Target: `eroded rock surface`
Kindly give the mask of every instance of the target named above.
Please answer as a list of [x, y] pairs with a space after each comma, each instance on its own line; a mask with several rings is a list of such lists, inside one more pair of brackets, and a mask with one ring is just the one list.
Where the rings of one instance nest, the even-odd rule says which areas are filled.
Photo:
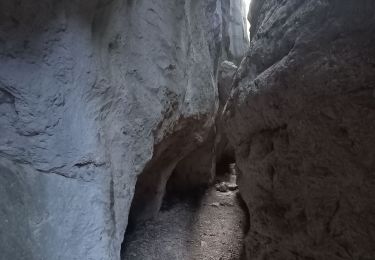
[[224, 166], [232, 162], [225, 161], [225, 157], [233, 158], [234, 154], [233, 149], [228, 141], [226, 134], [225, 134], [221, 115], [223, 111], [224, 106], [230, 95], [233, 80], [238, 67], [233, 62], [227, 61], [223, 61], [218, 68], [218, 99], [219, 105], [215, 119], [215, 123], [208, 135], [204, 143], [200, 145], [176, 164], [174, 168], [173, 173], [168, 181], [168, 190], [176, 192], [185, 192], [209, 186], [213, 181], [217, 172], [223, 171], [225, 167], [218, 169], [217, 166], [221, 167], [220, 162], [224, 161]]
[[[132, 222], [143, 221], [156, 215], [160, 207], [168, 180], [172, 191], [186, 191], [206, 186], [212, 183], [216, 170], [216, 161], [221, 159], [222, 154], [228, 153], [232, 154], [232, 150], [222, 129], [221, 114], [225, 103], [229, 96], [232, 81], [236, 66], [233, 62], [239, 62], [247, 50], [249, 45], [247, 36], [246, 13], [244, 1], [211, 0], [203, 3], [196, 4], [196, 10], [205, 10], [194, 17], [205, 17], [206, 21], [196, 21], [195, 28], [203, 31], [204, 39], [207, 39], [210, 56], [197, 60], [194, 64], [196, 70], [200, 70], [203, 61], [211, 60], [214, 70], [212, 82], [206, 81], [201, 84], [214, 84], [215, 94], [215, 112], [209, 115], [209, 124], [205, 123], [207, 119], [199, 110], [195, 111], [197, 116], [190, 120], [181, 119], [177, 124], [173, 121], [177, 128], [173, 134], [163, 137], [163, 141], [155, 146], [153, 157], [138, 179], [130, 217]], [[167, 117], [160, 127], [169, 126], [171, 120]], [[179, 109], [177, 105], [170, 110]], [[232, 62], [222, 61], [229, 58]], [[204, 50], [197, 50], [197, 54]], [[202, 75], [207, 71], [201, 71]]]
[[237, 64], [243, 59], [244, 53], [248, 50], [249, 40], [248, 36], [247, 19], [247, 12], [246, 7], [245, 0], [222, 0], [221, 4], [223, 15], [223, 55], [224, 59], [228, 60], [233, 61]]
[[226, 108], [227, 131], [236, 150], [237, 163], [242, 173], [240, 180], [240, 190], [248, 206], [250, 215], [250, 228], [247, 238], [247, 259], [331, 259], [375, 259], [375, 163], [375, 95], [375, 28], [375, 1], [329, 1], [295, 0], [287, 1], [265, 0], [253, 0], [251, 8], [251, 40], [249, 53], [239, 69], [231, 99]]
[[34, 2], [5, 0], [0, 2], [0, 243], [0, 259], [34, 260], [47, 259], [119, 259], [120, 250], [137, 179], [140, 173], [150, 177], [153, 185], [145, 188], [146, 199], [151, 201], [151, 214], [158, 210], [166, 181], [177, 162], [204, 142], [213, 125], [218, 103], [216, 72], [222, 47], [223, 30], [221, 1], [178, 1], [172, 0], [142, 1], [120, 0], [106, 1], [98, 0], [72, 1], [42, 0]]

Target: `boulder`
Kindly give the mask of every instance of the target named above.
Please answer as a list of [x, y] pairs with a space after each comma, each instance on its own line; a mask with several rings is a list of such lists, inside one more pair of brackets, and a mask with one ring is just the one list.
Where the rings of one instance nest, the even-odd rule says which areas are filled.
[[374, 162], [375, 154], [375, 18], [374, 14], [375, 2], [370, 0], [359, 1], [303, 0], [280, 1], [276, 0], [253, 0], [251, 4], [251, 40], [249, 52], [237, 72], [231, 96], [225, 111], [226, 131], [235, 150], [237, 164], [240, 170], [239, 188], [249, 210], [250, 228], [246, 240], [246, 257], [253, 260], [258, 259], [375, 259], [375, 166]]

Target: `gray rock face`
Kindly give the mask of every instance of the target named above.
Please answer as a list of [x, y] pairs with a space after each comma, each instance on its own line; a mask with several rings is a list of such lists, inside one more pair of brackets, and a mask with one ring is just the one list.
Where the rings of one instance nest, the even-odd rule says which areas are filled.
[[0, 4], [0, 232], [0, 259], [35, 260], [80, 259], [120, 259], [120, 249], [137, 180], [140, 175], [137, 186], [146, 186], [143, 193], [151, 206], [150, 215], [158, 210], [165, 183], [177, 162], [203, 143], [213, 125], [218, 105], [218, 96], [216, 84], [216, 70], [222, 46], [222, 12], [221, 1], [176, 1], [172, 0], [142, 1], [121, 0], [105, 1], [100, 0], [74, 1], [41, 0], [36, 2], [3, 0]]
[[215, 127], [213, 127], [204, 143], [194, 150], [180, 161], [178, 163], [174, 169], [171, 177], [168, 181], [168, 189], [173, 192], [184, 192], [201, 187], [205, 187], [213, 182], [217, 171], [216, 166], [218, 161], [220, 161], [222, 157], [228, 154], [233, 154], [233, 150], [228, 141], [225, 134], [221, 119], [223, 108], [230, 95], [232, 84], [237, 67], [232, 62], [224, 61], [219, 65], [218, 74], [218, 96], [219, 106], [215, 122]]
[[247, 22], [247, 12], [246, 7], [245, 0], [222, 0], [221, 2], [223, 17], [223, 55], [224, 59], [228, 60], [233, 61], [237, 64], [241, 61], [244, 55], [248, 49], [249, 44]]
[[232, 85], [235, 75], [236, 72], [238, 68], [235, 64], [229, 61], [225, 61], [220, 64], [218, 75], [219, 73], [218, 82], [219, 106], [221, 111], [221, 113], [230, 95], [232, 89]]
[[299, 1], [253, 0], [251, 8], [251, 34], [252, 38], [248, 55], [240, 67], [235, 82], [235, 89], [227, 106], [225, 114], [227, 130], [236, 149], [237, 162], [242, 174], [240, 180], [240, 190], [248, 206], [250, 215], [250, 228], [246, 243], [247, 259], [375, 259], [375, 170], [375, 100], [374, 96], [375, 76], [375, 2], [370, 0], [358, 1], [315, 1], [309, 0]]
[[218, 83], [219, 103], [218, 116], [216, 120], [216, 130], [215, 147], [215, 151], [217, 163], [218, 168], [215, 170], [219, 173], [224, 174], [228, 173], [228, 163], [234, 163], [228, 160], [234, 159], [234, 150], [229, 141], [225, 132], [225, 121], [223, 121], [222, 114], [226, 103], [230, 95], [232, 88], [232, 84], [238, 67], [231, 62], [225, 61], [220, 64], [219, 69]]
[[[206, 27], [204, 31], [213, 62], [214, 68], [218, 70], [220, 75], [215, 75], [214, 84], [219, 83], [219, 100], [216, 99], [215, 115], [211, 115], [211, 123], [215, 122], [215, 125], [204, 126], [206, 135], [199, 134], [200, 129], [205, 123], [198, 118], [191, 120], [180, 120], [177, 132], [164, 140], [155, 150], [153, 159], [148, 164], [138, 181], [130, 215], [131, 222], [139, 222], [154, 216], [159, 211], [165, 191], [168, 180], [171, 191], [186, 191], [208, 185], [213, 181], [216, 170], [216, 162], [219, 156], [230, 149], [226, 138], [221, 126], [220, 117], [224, 105], [229, 95], [232, 81], [236, 66], [231, 62], [225, 61], [219, 67], [219, 62], [227, 58], [239, 63], [247, 49], [249, 44], [246, 32], [247, 28], [245, 6], [244, 1], [211, 0], [199, 5], [201, 9], [206, 10], [205, 14], [200, 14], [207, 19], [205, 23], [199, 22], [198, 27]], [[198, 71], [201, 64], [196, 63]], [[206, 129], [210, 129], [208, 135]]]
[[175, 165], [173, 172], [168, 182], [167, 188], [172, 192], [188, 192], [200, 188], [206, 187], [214, 181], [217, 170], [216, 167], [217, 163], [225, 156], [233, 156], [233, 149], [230, 145], [225, 134], [221, 115], [223, 111], [224, 106], [230, 95], [232, 84], [237, 68], [232, 62], [224, 61], [219, 65], [218, 72], [218, 97], [219, 105], [215, 121], [215, 126], [211, 129], [205, 142], [186, 156]]

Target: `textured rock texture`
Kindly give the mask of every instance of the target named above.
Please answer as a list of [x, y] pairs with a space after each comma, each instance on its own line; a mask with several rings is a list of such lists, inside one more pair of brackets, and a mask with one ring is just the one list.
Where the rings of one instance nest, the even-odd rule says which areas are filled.
[[219, 103], [218, 116], [215, 123], [216, 127], [215, 151], [217, 162], [217, 173], [229, 173], [229, 163], [233, 163], [234, 157], [234, 152], [233, 148], [228, 140], [227, 136], [225, 132], [225, 122], [222, 118], [222, 114], [226, 103], [230, 95], [232, 88], [232, 84], [238, 67], [234, 63], [227, 61], [225, 61], [220, 64], [218, 75], [218, 85]]
[[[165, 190], [166, 184], [169, 180], [169, 187], [171, 191], [187, 191], [208, 185], [213, 181], [216, 170], [216, 163], [224, 152], [232, 152], [229, 146], [220, 121], [220, 117], [225, 103], [229, 96], [232, 81], [236, 66], [231, 62], [222, 60], [228, 59], [238, 63], [247, 51], [249, 44], [246, 32], [247, 28], [246, 20], [247, 14], [244, 1], [211, 0], [207, 2], [197, 4], [205, 11], [206, 21], [206, 30], [210, 53], [214, 63], [215, 73], [218, 69], [218, 74], [215, 74], [214, 84], [218, 84], [219, 99], [216, 104], [216, 114], [211, 118], [215, 125], [210, 125], [209, 134], [203, 137], [196, 134], [201, 125], [199, 123], [195, 125], [191, 121], [179, 122], [186, 125], [168, 141], [164, 141], [155, 153], [153, 160], [139, 178], [131, 214], [131, 221], [141, 221], [155, 215], [160, 207]], [[205, 27], [205, 23], [201, 23], [197, 27]], [[155, 171], [163, 173], [155, 175]], [[198, 140], [198, 142], [191, 142], [191, 140]], [[196, 62], [197, 67], [201, 65]], [[172, 150], [171, 146], [176, 146]]]
[[233, 62], [227, 61], [223, 61], [220, 65], [218, 75], [219, 73], [218, 82], [219, 106], [219, 110], [223, 110], [225, 104], [230, 96], [231, 91], [232, 89], [232, 85], [235, 74], [238, 68]]
[[247, 259], [331, 259], [375, 259], [375, 108], [375, 2], [368, 0], [361, 1], [301, 0], [282, 1], [272, 0], [253, 0], [251, 8], [251, 40], [249, 53], [237, 72], [233, 92], [225, 112], [227, 131], [236, 149], [237, 162], [242, 174], [240, 181], [240, 190], [248, 206], [250, 215], [250, 228], [246, 243]]
[[223, 17], [223, 55], [224, 59], [228, 60], [233, 61], [237, 64], [241, 61], [245, 53], [248, 49], [249, 43], [247, 23], [247, 13], [245, 0], [222, 0], [221, 2]]
[[219, 1], [212, 1], [211, 5], [216, 7], [216, 12], [210, 21], [217, 21], [221, 16], [220, 33], [220, 46], [216, 45], [216, 51], [221, 53], [216, 56], [217, 65], [219, 65], [217, 79], [219, 99], [219, 105], [215, 119], [215, 125], [211, 130], [206, 140], [188, 155], [178, 162], [169, 181], [169, 186], [172, 191], [187, 191], [208, 185], [213, 181], [217, 170], [216, 166], [218, 161], [221, 161], [225, 155], [233, 156], [233, 150], [230, 145], [224, 132], [221, 120], [221, 113], [226, 102], [229, 97], [232, 85], [232, 81], [237, 68], [236, 64], [240, 63], [249, 47], [249, 41], [247, 31], [247, 6], [244, 0], [223, 0]]
[[231, 62], [225, 61], [219, 64], [217, 86], [218, 84], [218, 97], [219, 105], [215, 119], [215, 123], [208, 135], [205, 142], [186, 156], [175, 165], [172, 175], [168, 180], [167, 187], [170, 192], [189, 192], [198, 188], [202, 188], [206, 187], [213, 182], [217, 172], [229, 173], [229, 163], [232, 163], [225, 158], [234, 159], [234, 152], [225, 134], [221, 115], [223, 111], [224, 106], [230, 95], [232, 84], [237, 67]]
[[177, 162], [204, 142], [212, 128], [218, 105], [216, 74], [222, 46], [223, 33], [221, 0], [204, 1], [188, 0], [184, 1], [166, 0], [147, 1], [117, 0], [108, 1], [96, 0], [72, 1], [42, 0], [34, 2], [5, 0], [0, 2], [0, 224], [0, 260], [79, 259], [119, 259], [121, 245], [138, 176], [141, 194], [148, 201], [145, 212], [150, 215], [157, 212], [165, 187], [165, 183]]

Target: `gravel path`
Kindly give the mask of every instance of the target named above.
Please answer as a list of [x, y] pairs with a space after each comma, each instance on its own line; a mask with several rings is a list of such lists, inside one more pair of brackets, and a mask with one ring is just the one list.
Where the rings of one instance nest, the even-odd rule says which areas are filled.
[[242, 244], [246, 222], [245, 214], [240, 205], [240, 200], [237, 195], [236, 191], [220, 192], [215, 190], [215, 188], [211, 188], [198, 198], [194, 199], [175, 198], [172, 200], [168, 199], [158, 216], [154, 219], [142, 225], [137, 226], [135, 230], [127, 234], [125, 242], [125, 249], [122, 255], [122, 260], [225, 260], [237, 260], [241, 258]]

